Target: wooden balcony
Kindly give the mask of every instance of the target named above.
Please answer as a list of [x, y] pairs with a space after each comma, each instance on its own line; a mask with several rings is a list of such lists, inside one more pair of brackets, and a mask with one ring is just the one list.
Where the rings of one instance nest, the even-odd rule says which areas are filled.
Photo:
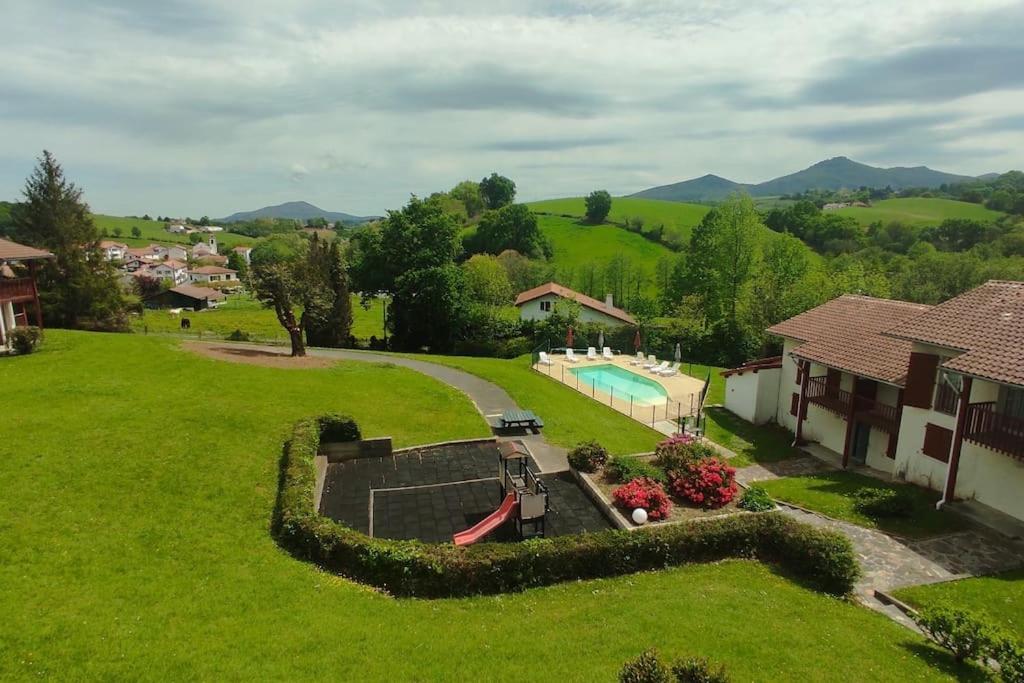
[[814, 404], [845, 419], [849, 416], [851, 401], [854, 401], [854, 414], [856, 420], [870, 425], [894, 435], [899, 429], [898, 411], [896, 407], [862, 396], [856, 396], [834, 385], [828, 385], [824, 376], [808, 378], [807, 399], [809, 403]]
[[995, 402], [969, 404], [964, 439], [1018, 459], [1024, 459], [1024, 419], [997, 412]]
[[0, 302], [24, 302], [33, 300], [33, 287], [32, 278], [24, 278], [4, 279], [0, 278]]

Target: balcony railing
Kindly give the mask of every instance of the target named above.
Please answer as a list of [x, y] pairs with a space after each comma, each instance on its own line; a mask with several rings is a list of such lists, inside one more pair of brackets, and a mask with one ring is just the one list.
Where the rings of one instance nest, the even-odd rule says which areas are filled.
[[836, 385], [829, 385], [824, 376], [808, 378], [807, 400], [845, 419], [850, 411], [850, 401], [854, 401], [855, 419], [890, 433], [897, 433], [899, 426], [898, 411], [896, 407], [862, 396], [856, 396]]
[[964, 439], [1011, 456], [1018, 459], [1024, 459], [1024, 419], [997, 412], [995, 402], [969, 404]]
[[26, 278], [4, 279], [0, 278], [0, 301], [11, 301], [15, 302], [33, 300], [33, 288], [31, 278]]

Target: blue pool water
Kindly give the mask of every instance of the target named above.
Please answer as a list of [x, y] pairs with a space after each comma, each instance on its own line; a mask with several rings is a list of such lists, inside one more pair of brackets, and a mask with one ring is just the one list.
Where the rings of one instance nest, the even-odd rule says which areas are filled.
[[609, 364], [603, 364], [573, 368], [569, 371], [578, 378], [580, 386], [593, 387], [597, 390], [627, 401], [630, 395], [634, 403], [648, 404], [663, 403], [667, 398], [667, 393], [661, 385], [653, 380], [617, 366]]

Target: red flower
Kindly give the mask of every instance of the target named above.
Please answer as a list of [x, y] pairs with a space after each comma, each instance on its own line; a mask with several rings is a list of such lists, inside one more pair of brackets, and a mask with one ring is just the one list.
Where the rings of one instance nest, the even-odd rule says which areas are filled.
[[647, 511], [649, 519], [653, 521], [664, 519], [668, 516], [672, 506], [671, 501], [661, 484], [647, 477], [642, 477], [634, 479], [613, 491], [613, 497], [617, 504], [628, 511], [641, 508]]
[[709, 509], [719, 508], [731, 502], [739, 490], [734, 479], [735, 469], [716, 458], [707, 458], [697, 463], [688, 465], [685, 471], [677, 474], [671, 481], [671, 488], [675, 495], [696, 505]]

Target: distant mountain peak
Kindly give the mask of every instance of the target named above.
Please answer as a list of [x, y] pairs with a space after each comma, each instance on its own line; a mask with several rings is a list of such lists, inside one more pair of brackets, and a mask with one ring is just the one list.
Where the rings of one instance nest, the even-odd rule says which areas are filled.
[[338, 212], [326, 211], [306, 201], [295, 200], [280, 204], [266, 207], [252, 211], [238, 212], [216, 221], [223, 223], [254, 220], [260, 218], [276, 218], [300, 220], [307, 220], [321, 217], [333, 222], [340, 221], [344, 223], [355, 224], [364, 223], [373, 218]]

